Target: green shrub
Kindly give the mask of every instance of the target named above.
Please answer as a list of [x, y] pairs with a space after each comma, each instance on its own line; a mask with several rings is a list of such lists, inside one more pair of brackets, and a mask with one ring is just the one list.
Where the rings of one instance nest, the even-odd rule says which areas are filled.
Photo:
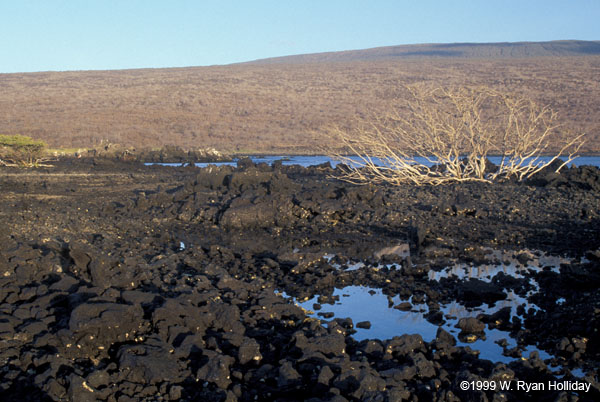
[[27, 167], [38, 166], [48, 159], [45, 156], [46, 143], [40, 140], [36, 140], [26, 136], [20, 135], [0, 135], [0, 165], [11, 166], [18, 166]]

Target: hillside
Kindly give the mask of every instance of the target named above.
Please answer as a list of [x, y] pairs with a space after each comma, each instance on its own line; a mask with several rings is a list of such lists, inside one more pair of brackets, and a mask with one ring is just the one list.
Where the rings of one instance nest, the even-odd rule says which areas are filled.
[[[402, 95], [398, 88], [405, 84], [420, 82], [449, 85], [484, 85], [527, 95], [557, 110], [565, 128], [588, 133], [587, 152], [600, 152], [600, 67], [599, 42], [551, 42], [539, 44], [480, 44], [426, 45], [382, 48], [351, 52], [298, 56], [225, 66], [105, 71], [53, 72], [18, 74], [0, 74], [0, 132], [4, 134], [22, 134], [45, 140], [53, 147], [87, 147], [99, 144], [101, 140], [139, 147], [172, 144], [188, 148], [212, 146], [225, 151], [267, 153], [301, 153], [318, 151], [318, 145], [331, 140], [319, 135], [321, 128], [332, 123], [346, 124], [355, 116], [384, 110], [390, 100]], [[442, 57], [430, 53], [441, 49], [451, 53], [460, 49], [462, 56]], [[419, 57], [396, 57], [392, 54], [409, 54], [419, 52]]]
[[257, 64], [288, 63], [309, 63], [363, 61], [406, 59], [443, 58], [492, 59], [523, 58], [554, 57], [570, 57], [596, 55], [600, 55], [600, 41], [588, 41], [564, 40], [562, 41], [538, 42], [527, 42], [473, 43], [425, 44], [390, 46], [359, 50], [319, 53], [287, 56], [256, 60], [248, 63]]

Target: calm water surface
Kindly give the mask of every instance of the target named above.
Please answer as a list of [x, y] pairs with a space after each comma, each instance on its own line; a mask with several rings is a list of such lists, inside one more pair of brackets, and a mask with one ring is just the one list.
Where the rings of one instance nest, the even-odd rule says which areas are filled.
[[[517, 343], [509, 332], [490, 328], [486, 326], [484, 338], [478, 338], [473, 342], [462, 341], [457, 335], [461, 332], [456, 326], [460, 318], [476, 317], [480, 314], [492, 314], [504, 308], [510, 308], [511, 321], [514, 317], [524, 320], [523, 316], [518, 313], [518, 306], [523, 307], [525, 311], [540, 310], [539, 306], [526, 299], [540, 289], [532, 278], [534, 289], [525, 296], [520, 296], [511, 291], [506, 291], [506, 298], [491, 305], [483, 304], [477, 307], [467, 307], [457, 300], [439, 306], [445, 318], [445, 322], [439, 326], [425, 319], [430, 310], [425, 302], [415, 302], [412, 298], [403, 300], [396, 296], [392, 298], [392, 306], [387, 296], [379, 289], [362, 286], [350, 286], [335, 289], [332, 295], [338, 299], [332, 304], [321, 303], [321, 308], [315, 312], [313, 305], [318, 302], [318, 294], [307, 300], [290, 299], [306, 310], [310, 316], [326, 321], [317, 314], [323, 312], [333, 313], [335, 318], [351, 318], [355, 326], [362, 321], [368, 321], [372, 324], [370, 329], [355, 328], [357, 332], [353, 336], [356, 340], [371, 339], [388, 339], [404, 334], [419, 334], [427, 342], [434, 340], [439, 327], [455, 335], [458, 346], [466, 346], [478, 351], [481, 358], [497, 362], [510, 363], [516, 357], [505, 356], [499, 341], [504, 341], [509, 349], [517, 347]], [[458, 279], [475, 278], [489, 283], [499, 273], [521, 279], [523, 273], [530, 270], [538, 272], [545, 267], [557, 272], [565, 258], [541, 254], [536, 260], [526, 266], [518, 266], [514, 260], [498, 265], [471, 266], [466, 264], [459, 264], [436, 272], [430, 271], [429, 280], [438, 281], [444, 277], [454, 277]], [[533, 345], [520, 345], [521, 355], [526, 358], [533, 352], [537, 352], [543, 361], [554, 357]], [[371, 269], [366, 263], [358, 262], [341, 269], [347, 270], [364, 269]], [[402, 311], [392, 307], [407, 300], [413, 305], [410, 311]], [[575, 369], [571, 372], [578, 377], [583, 377], [583, 370]], [[557, 297], [555, 301], [558, 305], [566, 300]], [[554, 371], [561, 367], [548, 367]], [[283, 292], [282, 297], [290, 297]], [[500, 253], [499, 257], [507, 257]], [[333, 256], [328, 254], [325, 258]]]
[[[292, 156], [278, 155], [276, 156], [251, 156], [250, 159], [256, 163], [266, 163], [270, 165], [277, 161], [281, 161], [283, 165], [298, 165], [306, 167], [318, 165], [329, 162], [334, 167], [340, 162], [329, 157], [321, 155], [311, 156]], [[573, 165], [577, 166], [590, 165], [600, 167], [600, 156], [582, 156], [569, 163], [569, 166]], [[195, 166], [200, 167], [206, 167], [210, 165], [214, 165], [219, 166], [224, 165], [237, 166], [237, 160], [230, 162], [196, 163]], [[430, 167], [433, 164], [424, 158], [416, 158], [416, 161]], [[146, 165], [155, 164], [170, 166], [180, 166], [182, 163], [149, 163]], [[491, 162], [497, 164], [501, 162], [501, 157], [493, 157], [489, 157]], [[550, 157], [542, 157], [539, 161], [547, 161], [551, 159]], [[359, 160], [356, 156], [351, 159]]]

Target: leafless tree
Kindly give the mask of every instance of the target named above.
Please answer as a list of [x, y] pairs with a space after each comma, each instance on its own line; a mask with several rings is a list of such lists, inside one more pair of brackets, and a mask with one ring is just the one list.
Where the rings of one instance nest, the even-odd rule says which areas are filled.
[[[421, 85], [407, 87], [407, 100], [395, 102], [387, 114], [358, 119], [350, 130], [332, 126], [327, 129], [328, 134], [337, 138], [342, 146], [328, 153], [349, 166], [341, 178], [353, 183], [383, 182], [397, 185], [405, 183], [438, 185], [451, 182], [472, 181], [490, 182], [494, 180], [515, 177], [520, 180], [530, 177], [562, 156], [567, 156], [559, 169], [572, 160], [583, 143], [583, 134], [573, 135], [559, 131], [555, 113], [548, 107], [539, 105], [531, 99], [501, 92], [486, 87], [434, 88]], [[489, 155], [501, 156], [501, 162], [490, 170]], [[550, 153], [553, 157], [540, 159]]]

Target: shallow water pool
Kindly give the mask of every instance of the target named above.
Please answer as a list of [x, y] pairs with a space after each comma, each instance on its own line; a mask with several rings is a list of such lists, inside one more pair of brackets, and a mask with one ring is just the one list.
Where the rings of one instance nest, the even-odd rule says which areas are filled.
[[[425, 317], [429, 310], [427, 305], [413, 303], [412, 311], [402, 311], [389, 306], [388, 297], [379, 289], [360, 286], [349, 286], [342, 289], [335, 289], [333, 296], [340, 299], [334, 304], [322, 304], [320, 310], [314, 311], [313, 305], [318, 302], [318, 296], [302, 302], [294, 301], [300, 306], [309, 311], [309, 315], [315, 318], [321, 318], [317, 313], [328, 312], [335, 314], [333, 318], [351, 318], [355, 326], [362, 321], [368, 321], [372, 324], [370, 329], [355, 328], [356, 332], [353, 336], [358, 341], [365, 339], [388, 339], [404, 334], [420, 334], [425, 341], [429, 342], [435, 339], [439, 326], [428, 322]], [[506, 339], [509, 348], [516, 347], [516, 342], [510, 336], [508, 332], [495, 329], [485, 329], [485, 339], [478, 339], [474, 342], [469, 343], [460, 341], [457, 337], [460, 330], [455, 327], [460, 318], [475, 317], [481, 313], [491, 314], [505, 307], [511, 307], [514, 316], [518, 305], [525, 303], [527, 308], [538, 308], [510, 291], [506, 300], [497, 303], [492, 307], [467, 308], [456, 302], [441, 306], [440, 310], [446, 318], [446, 322], [440, 327], [456, 336], [458, 346], [468, 346], [481, 352], [479, 357], [493, 361], [507, 363], [515, 359], [503, 355], [503, 348], [495, 342]], [[523, 356], [528, 356], [531, 351], [538, 351], [542, 359], [552, 358], [546, 352], [538, 350], [532, 346], [523, 350]], [[395, 305], [402, 302], [398, 296], [391, 298]]]
[[[517, 341], [511, 337], [509, 332], [486, 326], [484, 337], [459, 337], [460, 330], [456, 326], [461, 318], [476, 317], [480, 314], [491, 315], [505, 308], [510, 308], [510, 320], [515, 317], [524, 320], [518, 311], [538, 310], [541, 308], [526, 299], [539, 290], [538, 284], [532, 277], [528, 278], [534, 289], [529, 291], [525, 297], [519, 295], [510, 290], [506, 291], [506, 298], [491, 305], [483, 304], [477, 307], [467, 307], [457, 301], [440, 305], [445, 322], [440, 325], [429, 322], [426, 318], [430, 310], [427, 304], [415, 302], [412, 298], [407, 301], [411, 303], [411, 311], [404, 311], [393, 307], [406, 301], [397, 296], [390, 298], [379, 289], [362, 286], [348, 286], [341, 289], [336, 288], [330, 300], [337, 300], [333, 303], [319, 303], [319, 295], [304, 301], [292, 300], [307, 311], [309, 316], [326, 321], [338, 318], [351, 318], [356, 332], [351, 336], [358, 341], [366, 339], [388, 339], [405, 334], [419, 334], [427, 342], [433, 341], [440, 327], [452, 334], [457, 342], [457, 346], [468, 347], [479, 352], [480, 358], [496, 362], [509, 363], [518, 358], [503, 355], [504, 351], [517, 348]], [[558, 256], [549, 256], [537, 251], [523, 251], [531, 258], [524, 264], [518, 261], [518, 257], [511, 251], [490, 250], [489, 255], [490, 261], [502, 262], [475, 266], [467, 264], [457, 264], [438, 271], [429, 271], [429, 280], [438, 281], [442, 278], [453, 277], [460, 280], [473, 278], [489, 282], [499, 273], [516, 278], [525, 278], [526, 274], [548, 270], [559, 272], [561, 263], [569, 263], [569, 259]], [[531, 345], [518, 348], [524, 358], [529, 357], [532, 352], [537, 352], [542, 360], [553, 359], [550, 354]], [[363, 262], [349, 261], [343, 268], [334, 263], [334, 267], [348, 271], [373, 268]], [[355, 327], [357, 324], [367, 320], [371, 325], [369, 329]], [[570, 370], [574, 376], [583, 377], [582, 369]], [[325, 320], [319, 313], [329, 313], [334, 315]], [[336, 255], [325, 254], [324, 258], [330, 262]], [[314, 304], [320, 304], [320, 309], [315, 311]], [[556, 303], [562, 303], [565, 299], [557, 298]], [[557, 372], [561, 367], [548, 367]]]

